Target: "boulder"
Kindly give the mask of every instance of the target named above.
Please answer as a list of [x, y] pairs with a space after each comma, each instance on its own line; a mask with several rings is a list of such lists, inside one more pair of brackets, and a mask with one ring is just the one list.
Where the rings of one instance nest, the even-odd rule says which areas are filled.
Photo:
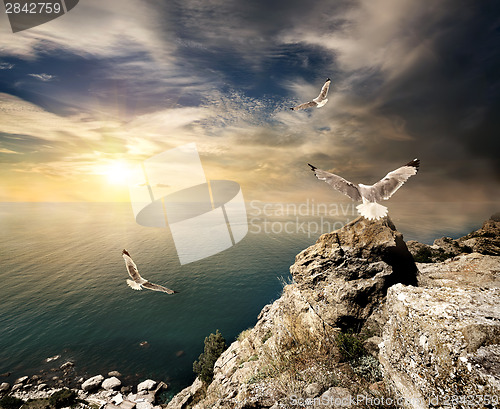
[[4, 382], [0, 384], [0, 392], [4, 392], [9, 390], [10, 388], [10, 384], [6, 382]]
[[26, 382], [29, 378], [28, 376], [25, 376], [21, 377], [15, 380], [14, 384], [22, 384]]
[[171, 401], [167, 404], [167, 409], [183, 409], [187, 408], [190, 403], [194, 400], [199, 397], [202, 392], [204, 388], [203, 382], [197, 377], [193, 383], [193, 384], [187, 387], [173, 397]]
[[142, 382], [137, 385], [137, 391], [139, 392], [144, 391], [148, 391], [154, 389], [157, 383], [153, 380], [149, 379]]
[[91, 391], [99, 388], [104, 379], [105, 378], [101, 375], [97, 375], [97, 376], [92, 377], [83, 382], [81, 388], [84, 391]]
[[485, 255], [477, 253], [465, 254], [437, 263], [416, 263], [420, 272], [418, 279], [419, 286], [428, 287], [439, 287], [443, 286], [452, 287], [467, 287], [496, 288], [500, 288], [500, 258], [496, 256]]
[[118, 378], [114, 377], [112, 377], [105, 379], [102, 383], [102, 388], [108, 390], [113, 390], [118, 388], [121, 387], [122, 383], [121, 382]]
[[427, 408], [430, 402], [436, 406], [444, 405], [451, 396], [470, 397], [500, 394], [500, 373], [499, 369], [500, 345], [500, 288], [485, 289], [475, 288], [453, 288], [449, 287], [419, 288], [398, 284], [389, 289], [386, 303], [389, 319], [383, 331], [383, 339], [379, 359], [383, 367], [385, 380], [394, 392], [407, 400], [409, 408]]
[[108, 376], [111, 377], [115, 377], [119, 378], [123, 375], [120, 372], [116, 371], [110, 371], [109, 373], [108, 371]]
[[314, 310], [328, 325], [346, 330], [353, 327], [359, 327], [382, 301], [389, 287], [396, 283], [416, 285], [417, 281], [417, 267], [400, 234], [388, 217], [377, 221], [372, 221], [359, 217], [335, 232], [322, 235], [316, 243], [296, 256], [295, 264], [291, 266], [290, 270], [300, 292]]
[[19, 390], [23, 388], [23, 384], [18, 383], [13, 385], [11, 391], [14, 392]]
[[481, 228], [457, 240], [462, 246], [466, 246], [474, 252], [487, 255], [498, 256], [500, 255], [500, 213], [493, 214], [490, 219], [485, 222]]
[[66, 370], [72, 367], [74, 367], [74, 363], [70, 361], [68, 361], [66, 362], [60, 366], [61, 371], [62, 370]]

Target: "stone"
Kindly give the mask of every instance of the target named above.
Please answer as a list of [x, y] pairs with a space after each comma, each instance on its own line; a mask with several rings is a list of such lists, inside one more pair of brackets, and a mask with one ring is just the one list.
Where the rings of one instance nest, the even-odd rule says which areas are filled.
[[380, 336], [374, 336], [367, 339], [363, 342], [363, 345], [366, 351], [371, 355], [376, 358], [378, 357], [379, 351], [379, 345], [381, 344], [383, 340]]
[[121, 382], [118, 378], [114, 377], [112, 377], [105, 379], [102, 383], [102, 388], [108, 390], [112, 390], [116, 389], [120, 387], [122, 383]]
[[92, 377], [83, 382], [81, 389], [84, 391], [91, 391], [99, 388], [104, 378], [101, 374], [96, 376]]
[[70, 369], [68, 368], [74, 367], [75, 364], [73, 362], [69, 361], [66, 362], [60, 366], [60, 369], [63, 370]]
[[310, 383], [304, 390], [306, 396], [312, 398], [318, 396], [321, 391], [321, 386], [317, 383]]
[[136, 408], [139, 409], [153, 409], [153, 406], [155, 406], [151, 403], [146, 401], [142, 401], [140, 402], [136, 402]]
[[18, 383], [19, 384], [14, 384], [12, 387], [11, 391], [14, 392], [23, 388], [23, 385]]
[[360, 216], [335, 232], [322, 235], [316, 243], [296, 256], [295, 264], [291, 266], [290, 270], [301, 294], [316, 312], [328, 325], [346, 330], [361, 324], [367, 319], [384, 298], [388, 288], [392, 285], [399, 282], [413, 285], [417, 283], [417, 267], [400, 234], [388, 217], [377, 221], [370, 221]]
[[42, 383], [38, 385], [37, 388], [39, 391], [43, 390], [47, 388], [47, 384], [43, 383]]
[[320, 396], [320, 402], [326, 407], [335, 408], [339, 408], [352, 407], [353, 398], [350, 392], [347, 388], [337, 387], [331, 387]]
[[386, 302], [389, 319], [383, 331], [383, 342], [379, 357], [383, 370], [386, 383], [393, 391], [413, 403], [408, 406], [414, 408], [422, 408], [422, 402], [437, 396], [473, 396], [498, 395], [500, 391], [500, 374], [498, 365], [500, 354], [500, 288], [483, 289], [477, 288], [457, 288], [447, 287], [419, 288], [397, 284], [389, 289]]
[[4, 392], [9, 390], [10, 388], [10, 384], [6, 382], [4, 382], [0, 384], [0, 392]]
[[485, 255], [477, 253], [463, 254], [439, 263], [416, 263], [420, 272], [418, 279], [419, 286], [428, 287], [440, 287], [444, 286], [451, 287], [456, 287], [496, 288], [500, 287], [500, 258], [496, 256]]
[[472, 250], [470, 251], [486, 255], [500, 256], [500, 221], [497, 214], [491, 215], [491, 218], [485, 222], [481, 228], [457, 240], [461, 245], [466, 246]]
[[25, 376], [21, 377], [15, 380], [14, 384], [22, 384], [26, 382], [29, 378], [28, 376]]
[[120, 390], [123, 395], [124, 393], [124, 395], [129, 393], [132, 392], [132, 387], [130, 386], [122, 386]]
[[187, 387], [173, 397], [171, 401], [167, 404], [167, 409], [172, 409], [187, 408], [190, 402], [191, 402], [201, 395], [204, 388], [203, 382], [197, 377], [193, 383], [193, 384]]
[[137, 391], [139, 392], [144, 391], [148, 391], [154, 389], [156, 385], [156, 382], [153, 380], [149, 379], [142, 382], [137, 385]]
[[108, 377], [115, 377], [119, 378], [123, 375], [118, 371], [111, 371], [109, 372], [108, 373]]

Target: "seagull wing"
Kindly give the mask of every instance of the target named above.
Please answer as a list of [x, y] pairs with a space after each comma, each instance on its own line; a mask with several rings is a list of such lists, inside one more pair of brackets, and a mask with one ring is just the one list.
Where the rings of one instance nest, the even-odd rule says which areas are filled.
[[310, 164], [308, 164], [319, 180], [323, 180], [335, 189], [344, 194], [348, 196], [352, 199], [358, 201], [362, 199], [361, 195], [357, 186], [350, 182], [339, 176], [322, 170], [317, 168]]
[[315, 101], [309, 101], [309, 102], [301, 104], [297, 106], [290, 108], [290, 109], [295, 111], [309, 108], [314, 107], [318, 105]]
[[136, 265], [132, 259], [128, 254], [123, 253], [123, 259], [124, 257], [126, 267], [129, 274], [133, 281], [139, 284], [141, 284], [146, 281], [141, 277], [139, 273]]
[[146, 281], [146, 282], [141, 284], [143, 287], [151, 290], [156, 291], [164, 292], [168, 294], [173, 294], [177, 292], [163, 286]]
[[387, 200], [408, 180], [410, 176], [415, 175], [418, 171], [421, 160], [415, 159], [414, 160], [403, 166], [395, 170], [390, 172], [382, 179], [378, 182], [372, 186], [372, 190], [378, 200], [382, 199]]
[[331, 83], [331, 80], [328, 78], [324, 84], [318, 97], [313, 100], [315, 102], [319, 103], [324, 100], [325, 100]]

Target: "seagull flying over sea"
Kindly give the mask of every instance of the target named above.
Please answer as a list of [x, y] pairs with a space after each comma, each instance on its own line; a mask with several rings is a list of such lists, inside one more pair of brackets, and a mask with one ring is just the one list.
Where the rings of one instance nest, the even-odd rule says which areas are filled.
[[378, 202], [382, 200], [387, 200], [406, 182], [410, 176], [415, 175], [418, 171], [421, 160], [416, 159], [399, 168], [390, 172], [382, 179], [373, 185], [354, 184], [337, 175], [321, 170], [310, 164], [308, 164], [319, 180], [323, 180], [337, 190], [356, 201], [364, 202], [356, 207], [361, 215], [370, 220], [377, 220], [387, 215], [387, 207], [380, 205]]
[[168, 294], [172, 294], [177, 292], [157, 284], [151, 283], [140, 276], [137, 267], [127, 250], [124, 249], [122, 252], [123, 259], [124, 258], [127, 270], [132, 280], [126, 279], [128, 286], [135, 290], [142, 290], [142, 288], [151, 289], [149, 290], [164, 292]]
[[327, 79], [323, 86], [319, 95], [311, 101], [307, 102], [291, 108], [290, 109], [295, 111], [313, 107], [315, 107], [319, 108], [325, 105], [328, 101], [328, 99], [326, 98], [331, 82], [330, 78], [327, 78]]

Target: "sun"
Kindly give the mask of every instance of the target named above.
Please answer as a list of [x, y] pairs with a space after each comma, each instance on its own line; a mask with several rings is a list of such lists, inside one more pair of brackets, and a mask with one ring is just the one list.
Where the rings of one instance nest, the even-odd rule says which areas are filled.
[[123, 162], [117, 161], [113, 161], [115, 162], [110, 163], [105, 170], [104, 174], [106, 177], [109, 184], [116, 185], [126, 185], [128, 181], [128, 175], [130, 171], [127, 165]]

